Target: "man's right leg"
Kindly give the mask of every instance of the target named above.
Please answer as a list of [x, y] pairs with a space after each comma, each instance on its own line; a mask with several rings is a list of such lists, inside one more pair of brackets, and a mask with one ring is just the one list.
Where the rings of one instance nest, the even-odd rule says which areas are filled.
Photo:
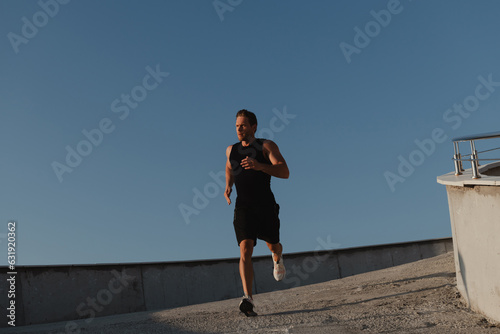
[[252, 298], [252, 291], [253, 279], [254, 275], [252, 262], [251, 258], [253, 253], [254, 243], [253, 239], [246, 239], [240, 242], [240, 261], [239, 265], [240, 275], [243, 287], [244, 293], [248, 297]]

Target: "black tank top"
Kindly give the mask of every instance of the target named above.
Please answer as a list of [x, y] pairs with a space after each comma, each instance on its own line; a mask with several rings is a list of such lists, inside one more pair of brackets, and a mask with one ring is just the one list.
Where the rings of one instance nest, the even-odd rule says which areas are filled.
[[249, 146], [245, 147], [239, 142], [233, 145], [230, 155], [230, 162], [232, 169], [237, 193], [236, 206], [251, 206], [272, 205], [276, 203], [270, 186], [271, 180], [271, 175], [263, 172], [250, 169], [244, 169], [241, 165], [241, 161], [248, 156], [255, 159], [260, 163], [271, 164], [269, 160], [263, 155], [263, 143], [265, 139], [255, 139]]

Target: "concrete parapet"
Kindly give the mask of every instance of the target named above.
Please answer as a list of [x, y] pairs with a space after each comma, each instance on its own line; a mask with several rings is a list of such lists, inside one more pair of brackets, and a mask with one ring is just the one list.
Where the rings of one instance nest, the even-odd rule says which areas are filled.
[[[125, 313], [156, 310], [239, 297], [243, 294], [238, 265], [239, 259], [231, 259], [179, 262], [58, 266], [17, 266], [16, 295], [16, 326], [62, 321], [66, 321], [67, 328], [72, 328], [74, 319], [86, 319], [90, 321], [95, 317]], [[254, 257], [253, 262], [255, 272], [254, 293], [261, 293], [323, 282], [369, 271], [381, 269], [438, 255], [452, 251], [452, 238], [441, 239], [333, 250], [286, 254], [284, 258], [287, 269], [287, 277], [281, 282], [276, 282], [272, 276], [272, 256]], [[0, 291], [8, 291], [7, 276], [4, 272], [0, 276]], [[3, 296], [0, 300], [0, 307], [5, 311], [7, 298]], [[5, 319], [0, 327], [8, 327]]]

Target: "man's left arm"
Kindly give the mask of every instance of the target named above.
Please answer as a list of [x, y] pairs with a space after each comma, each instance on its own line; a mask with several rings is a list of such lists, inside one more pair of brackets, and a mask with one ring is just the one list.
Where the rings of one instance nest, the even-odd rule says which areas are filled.
[[289, 176], [289, 170], [287, 164], [285, 160], [281, 154], [279, 148], [274, 142], [270, 140], [266, 140], [263, 144], [263, 153], [268, 159], [271, 163], [271, 165], [267, 164], [263, 164], [252, 158], [248, 157], [242, 160], [241, 164], [243, 168], [248, 169], [252, 169], [264, 172], [270, 175], [275, 177], [287, 179]]

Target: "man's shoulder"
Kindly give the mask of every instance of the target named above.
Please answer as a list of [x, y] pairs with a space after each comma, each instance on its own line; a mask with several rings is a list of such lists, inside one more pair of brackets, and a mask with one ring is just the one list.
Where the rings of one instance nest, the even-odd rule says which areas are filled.
[[236, 143], [235, 143], [231, 145], [228, 146], [226, 150], [226, 154], [228, 155], [232, 152], [232, 148], [237, 146], [237, 145], [241, 143], [238, 142]]
[[277, 144], [273, 141], [268, 139], [262, 139], [264, 138], [260, 139], [261, 144], [264, 148], [269, 149], [277, 148]]
[[256, 139], [262, 143], [269, 143], [267, 144], [271, 143], [275, 144], [274, 141], [270, 140], [271, 139], [262, 138], [258, 138]]

